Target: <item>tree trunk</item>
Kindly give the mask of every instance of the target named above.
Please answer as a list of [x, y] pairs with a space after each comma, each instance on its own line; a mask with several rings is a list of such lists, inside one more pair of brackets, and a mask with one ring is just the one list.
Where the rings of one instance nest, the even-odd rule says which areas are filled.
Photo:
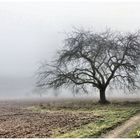
[[105, 91], [105, 89], [100, 89], [100, 98], [99, 103], [104, 104], [108, 104], [110, 102], [106, 100]]

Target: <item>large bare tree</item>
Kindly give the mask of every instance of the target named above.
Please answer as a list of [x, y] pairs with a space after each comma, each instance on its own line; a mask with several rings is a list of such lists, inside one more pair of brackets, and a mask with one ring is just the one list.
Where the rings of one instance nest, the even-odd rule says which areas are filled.
[[100, 103], [108, 103], [105, 96], [106, 90], [109, 86], [131, 90], [138, 88], [138, 79], [140, 59], [140, 35], [139, 31], [134, 33], [128, 33], [114, 32], [107, 30], [101, 33], [82, 30], [78, 30], [76, 29], [70, 33], [64, 41], [64, 48], [57, 52], [57, 56], [55, 60], [49, 63], [43, 63], [40, 68], [38, 73], [38, 77], [37, 86], [43, 88], [57, 88], [62, 87], [74, 89], [76, 91], [81, 91], [87, 92], [90, 85], [91, 86], [98, 89], [100, 94]]

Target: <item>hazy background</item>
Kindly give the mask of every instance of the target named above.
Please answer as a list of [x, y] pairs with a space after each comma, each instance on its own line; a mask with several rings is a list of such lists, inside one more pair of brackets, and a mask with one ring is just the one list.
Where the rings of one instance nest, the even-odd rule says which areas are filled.
[[62, 42], [64, 38], [64, 32], [68, 32], [71, 31], [73, 26], [78, 27], [83, 27], [87, 29], [92, 29], [97, 31], [101, 31], [108, 27], [112, 28], [113, 30], [130, 31], [134, 31], [140, 28], [140, 2], [136, 1], [121, 1], [113, 0], [114, 2], [104, 0], [100, 1], [90, 0], [92, 1], [86, 0], [66, 0], [64, 1], [60, 0], [32, 1], [30, 0], [26, 1], [22, 0], [18, 1], [0, 1], [0, 99], [8, 98], [33, 97], [34, 82], [35, 83], [34, 75], [38, 67], [40, 61], [45, 60], [43, 59], [50, 60], [54, 55], [56, 50], [62, 47]]

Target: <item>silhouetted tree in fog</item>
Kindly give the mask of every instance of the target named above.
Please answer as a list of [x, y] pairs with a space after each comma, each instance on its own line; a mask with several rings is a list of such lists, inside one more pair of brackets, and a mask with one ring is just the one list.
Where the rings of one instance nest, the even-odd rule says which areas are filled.
[[140, 32], [130, 33], [126, 33], [114, 32], [107, 30], [101, 33], [95, 33], [90, 31], [80, 30], [76, 29], [68, 35], [64, 42], [65, 42], [63, 49], [57, 53], [57, 58], [53, 61], [49, 63], [44, 63], [40, 68], [38, 73], [38, 77], [37, 86], [43, 88], [45, 87], [50, 88], [57, 88], [55, 89], [62, 87], [75, 89], [73, 90], [78, 91], [82, 91], [87, 92], [88, 85], [98, 89], [100, 94], [100, 100], [99, 102], [103, 104], [108, 103], [105, 96], [106, 90], [108, 86], [114, 87], [125, 88], [131, 90], [138, 88], [137, 81], [139, 72], [140, 56]]

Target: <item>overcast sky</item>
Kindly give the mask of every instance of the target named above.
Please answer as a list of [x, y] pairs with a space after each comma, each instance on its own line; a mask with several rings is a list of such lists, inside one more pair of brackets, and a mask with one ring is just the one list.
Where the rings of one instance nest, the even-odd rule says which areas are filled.
[[[29, 0], [28, 1], [20, 0], [20, 2], [16, 1], [0, 1], [0, 72], [1, 82], [4, 86], [3, 79], [5, 79], [5, 83], [6, 87], [9, 78], [20, 78], [24, 79], [33, 76], [37, 68], [39, 62], [45, 59], [50, 59], [54, 54], [54, 52], [62, 46], [62, 41], [64, 38], [64, 32], [68, 32], [71, 31], [73, 26], [78, 27], [90, 28], [94, 30], [101, 31], [108, 27], [114, 30], [125, 31], [134, 31], [140, 28], [140, 2], [136, 1], [117, 1], [113, 2], [104, 0], [96, 1], [92, 0], [90, 1], [86, 0], [79, 1], [81, 0], [62, 0], [48, 0], [44, 1], [36, 0], [35, 1]], [[17, 87], [19, 82], [15, 80], [17, 83]], [[0, 89], [1, 92], [1, 86]]]

